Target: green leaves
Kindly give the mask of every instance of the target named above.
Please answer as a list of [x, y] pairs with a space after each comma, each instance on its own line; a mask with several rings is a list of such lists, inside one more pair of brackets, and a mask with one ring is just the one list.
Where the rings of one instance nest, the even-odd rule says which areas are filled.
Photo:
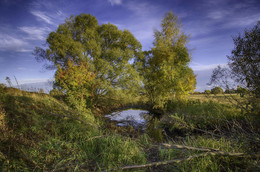
[[[95, 17], [89, 14], [81, 14], [77, 16], [68, 18], [65, 23], [60, 25], [56, 31], [50, 33], [47, 39], [48, 48], [45, 50], [41, 48], [36, 48], [35, 53], [36, 57], [41, 60], [47, 60], [53, 63], [53, 64], [58, 70], [56, 74], [56, 83], [68, 94], [74, 95], [74, 91], [83, 89], [88, 90], [88, 94], [79, 92], [77, 93], [85, 95], [90, 98], [93, 104], [98, 104], [101, 97], [107, 96], [109, 92], [113, 93], [119, 89], [126, 90], [121, 92], [133, 93], [133, 90], [137, 90], [141, 83], [137, 72], [134, 67], [134, 64], [130, 64], [130, 60], [141, 55], [141, 45], [131, 33], [127, 30], [120, 31], [115, 25], [109, 23], [100, 25]], [[94, 78], [90, 80], [88, 72], [95, 74]], [[81, 63], [86, 63], [87, 67], [83, 65]], [[92, 84], [86, 84], [90, 82]]]
[[181, 30], [181, 25], [177, 17], [170, 12], [166, 14], [164, 19], [162, 21], [161, 27], [162, 27], [161, 31], [155, 31], [154, 37], [155, 35], [154, 46], [150, 52], [145, 52], [145, 57], [139, 60], [142, 64], [143, 70], [141, 70], [141, 73], [144, 77], [144, 84], [146, 89], [146, 93], [149, 97], [150, 101], [154, 108], [163, 108], [166, 102], [170, 99], [174, 97], [180, 98], [187, 94], [195, 89], [196, 81], [196, 77], [193, 73], [193, 71], [187, 66], [191, 59], [186, 44], [188, 40], [188, 36], [184, 34]]

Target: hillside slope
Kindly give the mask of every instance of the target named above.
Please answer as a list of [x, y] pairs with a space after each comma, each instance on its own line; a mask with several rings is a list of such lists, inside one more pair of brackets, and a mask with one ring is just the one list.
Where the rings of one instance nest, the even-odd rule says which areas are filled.
[[101, 128], [98, 121], [90, 112], [79, 113], [71, 109], [64, 103], [46, 94], [34, 93], [22, 91], [14, 88], [8, 88], [2, 85], [0, 87], [0, 171], [14, 170], [18, 171], [49, 170], [60, 171], [77, 169], [95, 171], [112, 168], [128, 164], [144, 163], [146, 160], [142, 149], [138, 146], [136, 142], [124, 137], [109, 133], [105, 133]]

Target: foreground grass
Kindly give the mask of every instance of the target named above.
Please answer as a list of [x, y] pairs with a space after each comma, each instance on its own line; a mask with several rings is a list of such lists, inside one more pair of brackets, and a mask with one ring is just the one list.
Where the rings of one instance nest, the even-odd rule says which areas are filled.
[[[137, 134], [133, 139], [123, 133], [129, 131], [122, 128], [121, 134], [117, 134], [110, 128], [104, 128], [103, 121], [95, 117], [90, 110], [79, 112], [70, 108], [64, 103], [46, 94], [32, 93], [21, 91], [17, 89], [11, 88], [0, 87], [0, 171], [89, 171], [118, 170], [138, 164], [146, 164], [170, 160], [181, 159], [202, 153], [198, 150], [174, 149], [165, 147], [161, 143], [184, 145], [200, 148], [210, 148], [232, 153], [256, 154], [259, 153], [259, 129], [256, 118], [246, 116], [230, 104], [219, 103], [205, 99], [204, 100], [172, 101], [167, 104], [167, 114], [160, 119], [154, 120], [154, 123], [150, 123], [147, 128], [147, 134]], [[133, 170], [149, 171], [259, 171], [259, 158], [228, 156], [207, 154], [199, 157], [164, 165], [147, 167]]]
[[[184, 161], [173, 166], [165, 166], [164, 169], [166, 171], [255, 171], [259, 170], [258, 163], [257, 159], [251, 159], [251, 157], [227, 156], [215, 155], [213, 151], [213, 155], [209, 155], [203, 156], [199, 158], [194, 158], [188, 161]], [[242, 147], [243, 147], [242, 143], [237, 140], [231, 140], [223, 138], [219, 139], [212, 138], [203, 136], [197, 137], [186, 137], [183, 141], [171, 142], [168, 143], [172, 144], [179, 144], [186, 145], [198, 148], [207, 148], [219, 150], [226, 152], [233, 153], [247, 153]], [[181, 157], [186, 157], [200, 154], [202, 152], [198, 150], [189, 150], [171, 149], [163, 147], [160, 147], [159, 151], [161, 160], [168, 160], [176, 158], [176, 156]]]
[[146, 158], [141, 147], [134, 141], [128, 138], [121, 136], [102, 130], [99, 121], [95, 119], [92, 113], [88, 111], [79, 113], [71, 109], [65, 104], [46, 94], [32, 93], [22, 91], [12, 88], [1, 88], [0, 104], [0, 171], [32, 171], [37, 170], [44, 171], [52, 170], [56, 171], [77, 170], [83, 170], [98, 171], [104, 169], [110, 169], [129, 164], [146, 163]]

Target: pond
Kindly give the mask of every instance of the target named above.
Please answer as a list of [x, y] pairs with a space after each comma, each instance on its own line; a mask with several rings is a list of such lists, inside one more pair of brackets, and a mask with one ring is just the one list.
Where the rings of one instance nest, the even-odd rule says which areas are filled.
[[126, 109], [128, 110], [118, 111], [117, 111], [105, 116], [106, 117], [111, 119], [109, 120], [117, 121], [117, 125], [120, 126], [132, 126], [135, 128], [144, 128], [151, 117], [151, 115], [149, 115], [149, 111], [145, 110], [137, 109]]
[[128, 110], [117, 111], [105, 116], [105, 117], [110, 118], [111, 121], [116, 122], [116, 125], [124, 127], [127, 126], [131, 126], [135, 129], [140, 130], [147, 134], [151, 137], [159, 142], [160, 142], [163, 140], [162, 129], [159, 127], [158, 126], [159, 119], [150, 113], [149, 111], [140, 109], [126, 109]]

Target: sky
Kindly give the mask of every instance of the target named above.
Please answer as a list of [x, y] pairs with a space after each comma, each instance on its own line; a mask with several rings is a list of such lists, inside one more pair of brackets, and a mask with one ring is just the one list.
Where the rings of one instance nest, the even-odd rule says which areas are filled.
[[244, 31], [245, 28], [252, 28], [260, 19], [260, 0], [72, 0], [0, 0], [0, 83], [6, 83], [5, 78], [9, 76], [13, 82], [15, 76], [20, 84], [29, 83], [45, 82], [54, 78], [54, 70], [46, 70], [42, 63], [38, 63], [32, 53], [35, 47], [46, 45], [46, 39], [49, 33], [56, 30], [59, 24], [64, 23], [65, 19], [73, 15], [78, 15], [82, 13], [87, 13], [95, 16], [100, 24], [108, 22], [114, 24], [121, 30], [128, 29], [141, 43], [144, 50], [149, 50], [153, 45], [153, 34], [155, 29], [160, 30], [160, 24], [162, 19], [167, 12], [171, 11], [178, 16], [182, 23], [184, 32], [190, 36], [188, 47], [191, 54], [192, 60], [189, 65], [197, 76], [197, 91], [202, 91], [209, 89], [208, 83], [213, 69], [219, 65], [226, 65], [228, 61], [226, 56], [230, 54], [234, 46], [232, 37], [236, 36]]

